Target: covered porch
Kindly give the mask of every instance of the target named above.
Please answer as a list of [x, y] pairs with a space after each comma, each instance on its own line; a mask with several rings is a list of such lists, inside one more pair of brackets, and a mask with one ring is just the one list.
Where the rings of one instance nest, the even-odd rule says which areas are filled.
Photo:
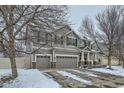
[[80, 60], [80, 67], [86, 68], [86, 67], [90, 68], [97, 67], [101, 67], [102, 57], [102, 56], [99, 51], [88, 49], [83, 50], [81, 52], [81, 53], [80, 57], [81, 55]]

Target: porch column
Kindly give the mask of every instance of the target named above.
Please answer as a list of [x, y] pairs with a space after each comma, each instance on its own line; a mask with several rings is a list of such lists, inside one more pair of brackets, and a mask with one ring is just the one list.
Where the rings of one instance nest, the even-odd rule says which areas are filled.
[[55, 49], [53, 49], [52, 53], [52, 57], [51, 68], [55, 68], [56, 66], [55, 67], [56, 62], [55, 53]]
[[100, 57], [101, 61], [100, 60], [100, 65], [102, 65], [103, 59], [103, 55], [101, 53]]
[[95, 56], [94, 61], [97, 61], [96, 57], [97, 59], [97, 55], [95, 51], [94, 58]]
[[36, 69], [36, 55], [34, 53], [32, 56], [32, 68], [35, 69]]
[[88, 52], [87, 57], [88, 64], [88, 68], [91, 68], [91, 63], [90, 56], [90, 52]]
[[52, 62], [54, 62], [55, 50], [53, 48], [53, 51], [52, 60], [53, 58]]
[[90, 59], [89, 56], [90, 58], [89, 53], [88, 51], [87, 56], [87, 61], [91, 60]]
[[82, 50], [81, 55], [81, 61], [84, 61], [84, 52]]
[[83, 65], [84, 59], [84, 53], [85, 52], [81, 51], [81, 65]]
[[67, 43], [66, 36], [64, 36], [64, 37], [64, 46], [65, 48]]

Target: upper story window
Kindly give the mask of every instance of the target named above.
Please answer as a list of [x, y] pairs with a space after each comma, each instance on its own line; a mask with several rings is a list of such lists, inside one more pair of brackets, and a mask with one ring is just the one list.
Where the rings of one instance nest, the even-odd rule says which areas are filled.
[[77, 46], [77, 40], [78, 39], [74, 38], [67, 37], [67, 45]]
[[55, 44], [61, 44], [62, 46], [63, 43], [63, 39], [64, 41], [63, 36], [55, 35]]
[[46, 33], [44, 32], [40, 32], [40, 30], [37, 34], [37, 42], [46, 42]]
[[33, 39], [34, 37], [35, 42], [50, 42], [51, 40], [51, 35], [48, 33], [40, 31], [35, 31], [34, 34]]

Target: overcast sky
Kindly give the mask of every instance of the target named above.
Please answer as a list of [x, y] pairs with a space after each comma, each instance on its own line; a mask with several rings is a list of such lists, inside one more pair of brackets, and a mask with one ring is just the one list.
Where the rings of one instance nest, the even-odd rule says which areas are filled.
[[95, 17], [98, 13], [99, 12], [105, 9], [106, 7], [107, 6], [99, 5], [73, 5], [68, 7], [70, 7], [70, 20], [72, 23], [73, 24], [72, 27], [74, 30], [75, 31], [77, 32], [81, 23], [83, 17], [88, 16], [93, 20], [94, 23], [95, 21]]

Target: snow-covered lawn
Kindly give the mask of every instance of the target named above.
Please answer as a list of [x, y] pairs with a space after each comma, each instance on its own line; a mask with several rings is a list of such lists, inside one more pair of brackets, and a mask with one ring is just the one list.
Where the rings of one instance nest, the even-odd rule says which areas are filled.
[[119, 86], [121, 87], [117, 87], [120, 88], [124, 88], [124, 86]]
[[[15, 80], [8, 82], [10, 83], [5, 83], [4, 82], [3, 87], [12, 88], [12, 87], [15, 88], [56, 88], [61, 87], [58, 83], [53, 80], [54, 79], [49, 78], [42, 74], [42, 72], [41, 72], [36, 69], [25, 70], [23, 69], [18, 69], [18, 73], [19, 75]], [[7, 70], [3, 69], [1, 70], [0, 71], [0, 77], [4, 75], [4, 76], [10, 74], [11, 72], [11, 70], [5, 69]]]
[[3, 76], [7, 76], [11, 74], [11, 70], [9, 69], [0, 69], [0, 78]]
[[103, 68], [94, 68], [90, 70], [92, 70], [100, 72], [107, 73], [115, 75], [124, 76], [124, 68], [123, 68], [119, 66], [112, 66], [112, 71], [111, 69]]
[[72, 78], [78, 81], [88, 85], [91, 85], [91, 81], [86, 80], [82, 79], [77, 76], [67, 72], [63, 71], [57, 71], [58, 73], [64, 76], [67, 76]]

